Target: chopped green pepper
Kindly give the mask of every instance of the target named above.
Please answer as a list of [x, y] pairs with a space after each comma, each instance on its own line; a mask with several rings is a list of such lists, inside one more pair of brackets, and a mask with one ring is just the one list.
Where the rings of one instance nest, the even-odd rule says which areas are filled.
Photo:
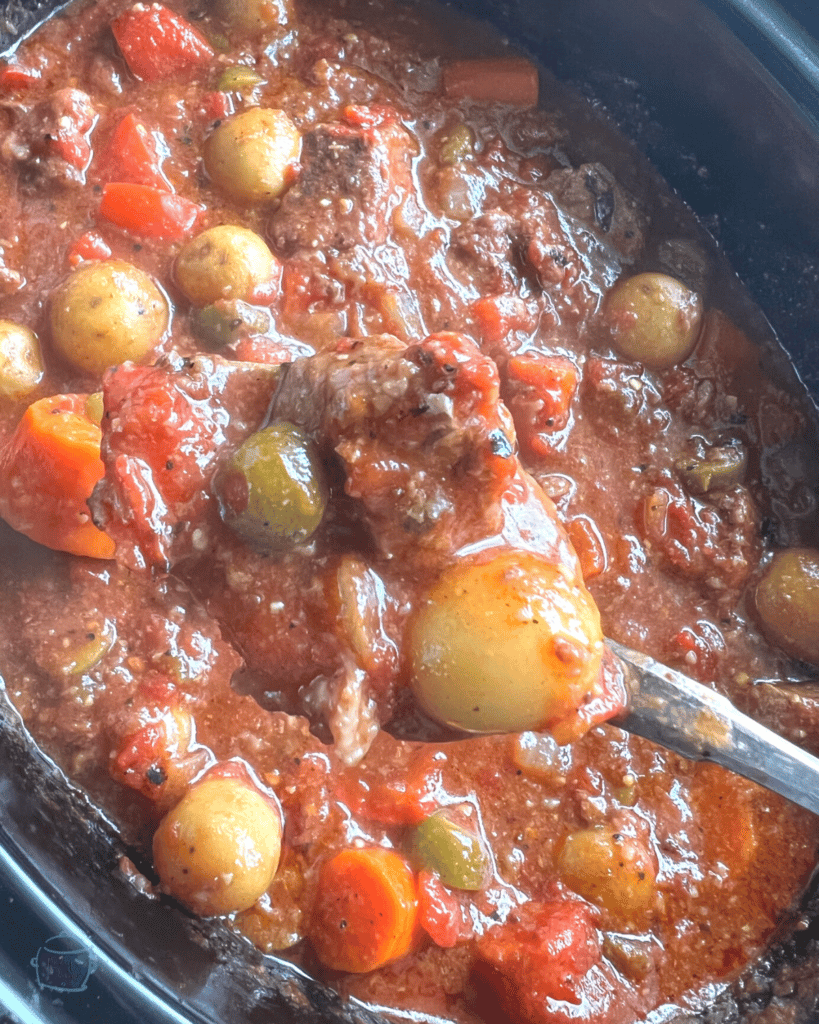
[[227, 68], [221, 74], [217, 82], [218, 90], [227, 92], [231, 91], [238, 92], [251, 91], [263, 81], [262, 76], [252, 68], [240, 65]]
[[440, 154], [440, 159], [443, 164], [453, 165], [467, 158], [473, 154], [475, 137], [472, 129], [464, 124], [459, 124], [446, 134], [441, 141]]
[[270, 315], [267, 310], [239, 300], [220, 300], [215, 303], [192, 311], [190, 321], [191, 331], [198, 340], [213, 350], [217, 350], [236, 340], [243, 335], [264, 335], [270, 330], [271, 324]]
[[675, 467], [687, 488], [692, 494], [701, 495], [720, 490], [726, 490], [734, 486], [742, 480], [747, 462], [747, 457], [743, 448], [736, 443], [709, 448], [704, 454], [690, 457], [685, 456], [676, 460]]
[[457, 812], [449, 808], [444, 808], [427, 818], [416, 827], [410, 839], [411, 854], [425, 868], [438, 874], [442, 882], [451, 888], [473, 891], [480, 890], [486, 883], [491, 866], [490, 857], [483, 840], [469, 824], [456, 819]]

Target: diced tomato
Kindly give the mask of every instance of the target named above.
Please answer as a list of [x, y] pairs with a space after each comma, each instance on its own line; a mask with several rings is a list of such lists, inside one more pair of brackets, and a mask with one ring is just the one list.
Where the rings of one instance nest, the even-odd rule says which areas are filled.
[[500, 343], [515, 329], [532, 330], [536, 325], [536, 321], [520, 297], [510, 295], [483, 296], [472, 304], [471, 310], [478, 332], [483, 340], [492, 344]]
[[578, 372], [573, 362], [566, 357], [526, 354], [512, 357], [507, 364], [506, 401], [514, 420], [521, 443], [527, 446], [535, 456], [546, 456], [552, 449], [552, 435], [566, 427], [569, 421], [571, 405], [578, 383]]
[[232, 347], [232, 352], [236, 359], [240, 361], [255, 362], [276, 365], [290, 362], [293, 357], [290, 349], [270, 338], [263, 336], [248, 336], [239, 339]]
[[373, 106], [349, 105], [342, 112], [343, 119], [353, 126], [367, 128], [372, 128], [386, 123], [395, 122], [397, 118], [397, 113], [393, 107], [383, 104], [371, 105]]
[[234, 113], [234, 105], [232, 97], [225, 91], [212, 91], [202, 94], [200, 105], [200, 111], [206, 121], [220, 121]]
[[74, 243], [68, 253], [68, 263], [73, 268], [77, 267], [81, 262], [86, 261], [107, 259], [112, 253], [111, 249], [99, 233], [94, 231], [88, 231], [78, 238]]
[[587, 581], [597, 576], [605, 570], [608, 563], [607, 554], [604, 541], [595, 523], [589, 516], [579, 515], [566, 524], [567, 531], [580, 561], [583, 578]]
[[16, 89], [30, 87], [42, 80], [42, 73], [40, 69], [15, 63], [8, 63], [0, 66], [0, 91], [12, 91]]
[[403, 772], [395, 774], [385, 779], [365, 781], [359, 772], [341, 776], [337, 794], [340, 800], [358, 817], [384, 824], [403, 825], [417, 824], [431, 814], [438, 806], [438, 799], [442, 786], [440, 764], [436, 755], [432, 753], [422, 752], [414, 758]]
[[540, 903], [529, 903], [517, 909], [504, 924], [490, 930], [477, 941], [478, 956], [495, 971], [493, 978], [505, 992], [515, 993], [514, 998], [534, 1004], [549, 999], [561, 1000], [576, 1004], [580, 1002], [579, 981], [600, 959], [600, 945], [590, 906], [578, 901], [566, 899]]
[[436, 945], [445, 948], [453, 948], [458, 941], [469, 937], [471, 929], [465, 921], [461, 906], [456, 895], [446, 888], [438, 876], [433, 872], [422, 870], [418, 876], [418, 907], [419, 923]]
[[725, 651], [725, 640], [719, 630], [706, 620], [700, 620], [693, 627], [685, 626], [673, 637], [668, 656], [669, 663], [680, 665], [681, 670], [701, 681], [713, 680], [716, 670], [719, 656]]
[[214, 56], [214, 50], [203, 36], [191, 23], [161, 4], [153, 3], [148, 6], [138, 3], [113, 21], [112, 28], [117, 43], [131, 71], [136, 77], [146, 81], [152, 81], [191, 71], [200, 66], [208, 64]]
[[180, 240], [190, 236], [194, 231], [197, 220], [203, 208], [183, 197], [173, 193], [146, 185], [117, 182], [104, 185], [99, 215], [120, 227], [136, 235], [171, 240]]
[[174, 191], [162, 171], [162, 163], [168, 148], [160, 134], [149, 130], [143, 122], [131, 111], [119, 123], [112, 136], [108, 145], [96, 161], [96, 175], [102, 182], [125, 182], [146, 185], [165, 191]]

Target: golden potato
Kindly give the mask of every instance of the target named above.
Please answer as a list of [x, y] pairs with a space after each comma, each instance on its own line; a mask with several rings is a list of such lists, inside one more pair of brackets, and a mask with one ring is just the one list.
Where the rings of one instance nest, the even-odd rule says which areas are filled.
[[793, 548], [776, 552], [756, 588], [754, 597], [756, 609], [766, 636], [792, 656], [819, 665], [819, 550], [804, 548]]
[[414, 622], [410, 638], [411, 686], [421, 708], [435, 720], [459, 729], [478, 732], [515, 732], [543, 728], [572, 714], [590, 694], [597, 692], [603, 647], [599, 613], [588, 591], [553, 565], [530, 553], [511, 550], [484, 564], [457, 564], [446, 571], [426, 596]]
[[26, 327], [7, 320], [0, 320], [0, 396], [13, 399], [27, 398], [35, 389], [43, 377], [44, 369], [38, 341], [36, 335]]
[[153, 280], [141, 270], [123, 261], [113, 259], [81, 265], [56, 289], [51, 300], [50, 321], [53, 345], [59, 354], [78, 371], [98, 378], [107, 368], [127, 360], [140, 361], [150, 354], [167, 331], [170, 317], [168, 302]]
[[160, 823], [153, 841], [154, 865], [165, 889], [197, 913], [204, 915], [222, 915], [248, 909], [261, 897], [273, 880], [281, 855], [282, 822], [280, 812], [273, 802], [248, 781], [232, 776], [209, 776], [194, 786]]
[[206, 170], [215, 184], [232, 199], [246, 205], [267, 203], [281, 195], [290, 183], [290, 167], [300, 158], [301, 134], [284, 111], [259, 107], [249, 109], [230, 118], [217, 127], [205, 142], [204, 159]]
[[262, 238], [250, 229], [232, 225], [221, 225], [206, 230], [185, 244], [178, 255], [175, 264], [175, 278], [180, 289], [194, 306], [201, 307], [222, 300], [234, 299], [251, 302], [255, 290], [272, 283], [278, 270], [278, 263]]

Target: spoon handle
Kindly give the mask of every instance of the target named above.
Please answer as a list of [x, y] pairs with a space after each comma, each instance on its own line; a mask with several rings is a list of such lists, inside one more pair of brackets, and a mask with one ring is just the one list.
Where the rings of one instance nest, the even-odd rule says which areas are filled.
[[627, 731], [649, 739], [690, 759], [716, 763], [781, 795], [814, 813], [819, 814], [819, 760], [737, 710], [727, 699], [688, 677], [657, 662], [645, 655], [608, 640], [608, 644], [623, 664], [630, 696], [629, 706], [624, 715], [612, 722]]

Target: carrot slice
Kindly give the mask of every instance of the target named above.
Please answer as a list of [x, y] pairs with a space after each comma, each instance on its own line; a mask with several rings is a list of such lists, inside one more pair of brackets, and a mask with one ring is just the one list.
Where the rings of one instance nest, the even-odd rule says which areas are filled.
[[178, 240], [188, 237], [193, 231], [202, 208], [188, 199], [173, 193], [146, 185], [115, 181], [104, 186], [100, 209], [101, 216], [122, 228], [139, 236], [173, 240]]
[[343, 850], [325, 863], [320, 874], [318, 891], [310, 932], [313, 947], [320, 961], [330, 969], [355, 973], [366, 973], [403, 956], [411, 949], [416, 939], [418, 906], [415, 877], [406, 860], [397, 852], [380, 847]]
[[186, 20], [163, 5], [156, 3], [145, 5], [138, 3], [115, 19], [112, 24], [113, 34], [129, 68], [136, 77], [148, 82], [169, 77], [208, 63], [214, 56], [214, 50], [200, 32]]
[[11, 526], [31, 539], [48, 547], [90, 557], [113, 558], [115, 543], [92, 523], [87, 502], [96, 483], [103, 476], [104, 467], [100, 457], [101, 431], [85, 414], [86, 395], [59, 395], [38, 400], [28, 407], [14, 433], [0, 453], [0, 515]]
[[443, 89], [448, 98], [468, 99], [480, 102], [496, 102], [525, 107], [537, 105], [539, 90], [539, 76], [536, 66], [523, 57], [489, 58], [454, 61], [445, 67], [443, 73]]

